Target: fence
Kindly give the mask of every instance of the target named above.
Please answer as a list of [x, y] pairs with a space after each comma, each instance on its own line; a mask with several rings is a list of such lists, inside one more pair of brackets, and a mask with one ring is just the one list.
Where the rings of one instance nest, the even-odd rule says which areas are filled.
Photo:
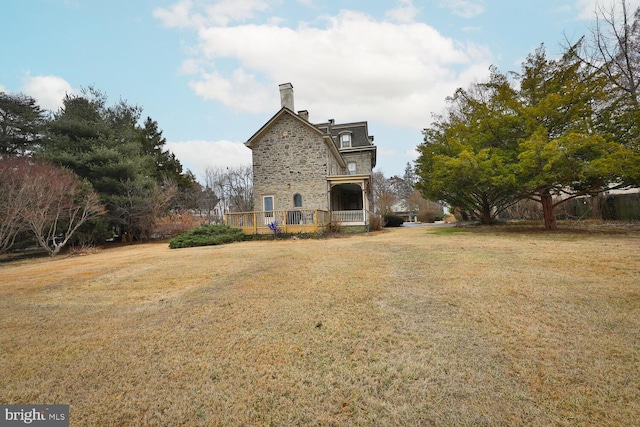
[[313, 232], [317, 233], [326, 231], [330, 228], [331, 217], [330, 212], [323, 210], [300, 209], [298, 210], [285, 210], [263, 211], [232, 213], [225, 214], [225, 223], [232, 227], [242, 229], [245, 234], [265, 234], [273, 232], [269, 225], [275, 223], [279, 231], [283, 233], [290, 233]]

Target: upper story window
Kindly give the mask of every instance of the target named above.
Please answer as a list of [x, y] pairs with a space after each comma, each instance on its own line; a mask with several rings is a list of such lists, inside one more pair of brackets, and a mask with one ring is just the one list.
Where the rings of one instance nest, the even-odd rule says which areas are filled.
[[351, 175], [355, 175], [356, 173], [356, 162], [348, 162], [347, 164], [348, 174]]
[[345, 133], [340, 135], [340, 148], [351, 148], [351, 134], [349, 133]]

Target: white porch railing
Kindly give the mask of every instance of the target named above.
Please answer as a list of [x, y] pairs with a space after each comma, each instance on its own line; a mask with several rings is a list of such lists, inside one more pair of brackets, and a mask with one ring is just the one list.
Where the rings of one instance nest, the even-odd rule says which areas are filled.
[[365, 210], [347, 210], [343, 211], [332, 211], [332, 221], [337, 221], [341, 223], [356, 223], [365, 224], [368, 218]]

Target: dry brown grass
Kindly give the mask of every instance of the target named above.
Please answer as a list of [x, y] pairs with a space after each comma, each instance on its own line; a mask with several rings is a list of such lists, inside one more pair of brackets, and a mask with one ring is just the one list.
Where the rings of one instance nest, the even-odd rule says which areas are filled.
[[101, 251], [87, 256], [17, 261], [0, 266], [0, 403], [70, 403], [72, 426], [341, 425], [525, 425], [529, 426], [568, 425], [629, 426], [640, 420], [640, 233], [632, 231], [613, 234], [582, 232], [540, 233], [475, 230], [441, 234], [438, 228], [414, 227], [337, 239], [246, 242], [214, 247], [169, 250], [166, 244], [146, 244]]

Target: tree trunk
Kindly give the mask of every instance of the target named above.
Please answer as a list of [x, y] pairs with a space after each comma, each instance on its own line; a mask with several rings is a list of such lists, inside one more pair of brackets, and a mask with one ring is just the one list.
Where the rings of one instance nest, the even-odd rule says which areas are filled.
[[554, 209], [552, 195], [547, 192], [544, 192], [541, 197], [545, 227], [548, 230], [557, 230], [557, 223], [555, 214]]
[[481, 225], [491, 225], [493, 221], [492, 214], [492, 205], [487, 201], [486, 197], [483, 199], [480, 214]]
[[484, 225], [491, 225], [492, 223], [492, 217], [490, 209], [489, 210], [485, 209], [483, 209], [481, 213], [481, 218], [480, 216], [481, 224]]

